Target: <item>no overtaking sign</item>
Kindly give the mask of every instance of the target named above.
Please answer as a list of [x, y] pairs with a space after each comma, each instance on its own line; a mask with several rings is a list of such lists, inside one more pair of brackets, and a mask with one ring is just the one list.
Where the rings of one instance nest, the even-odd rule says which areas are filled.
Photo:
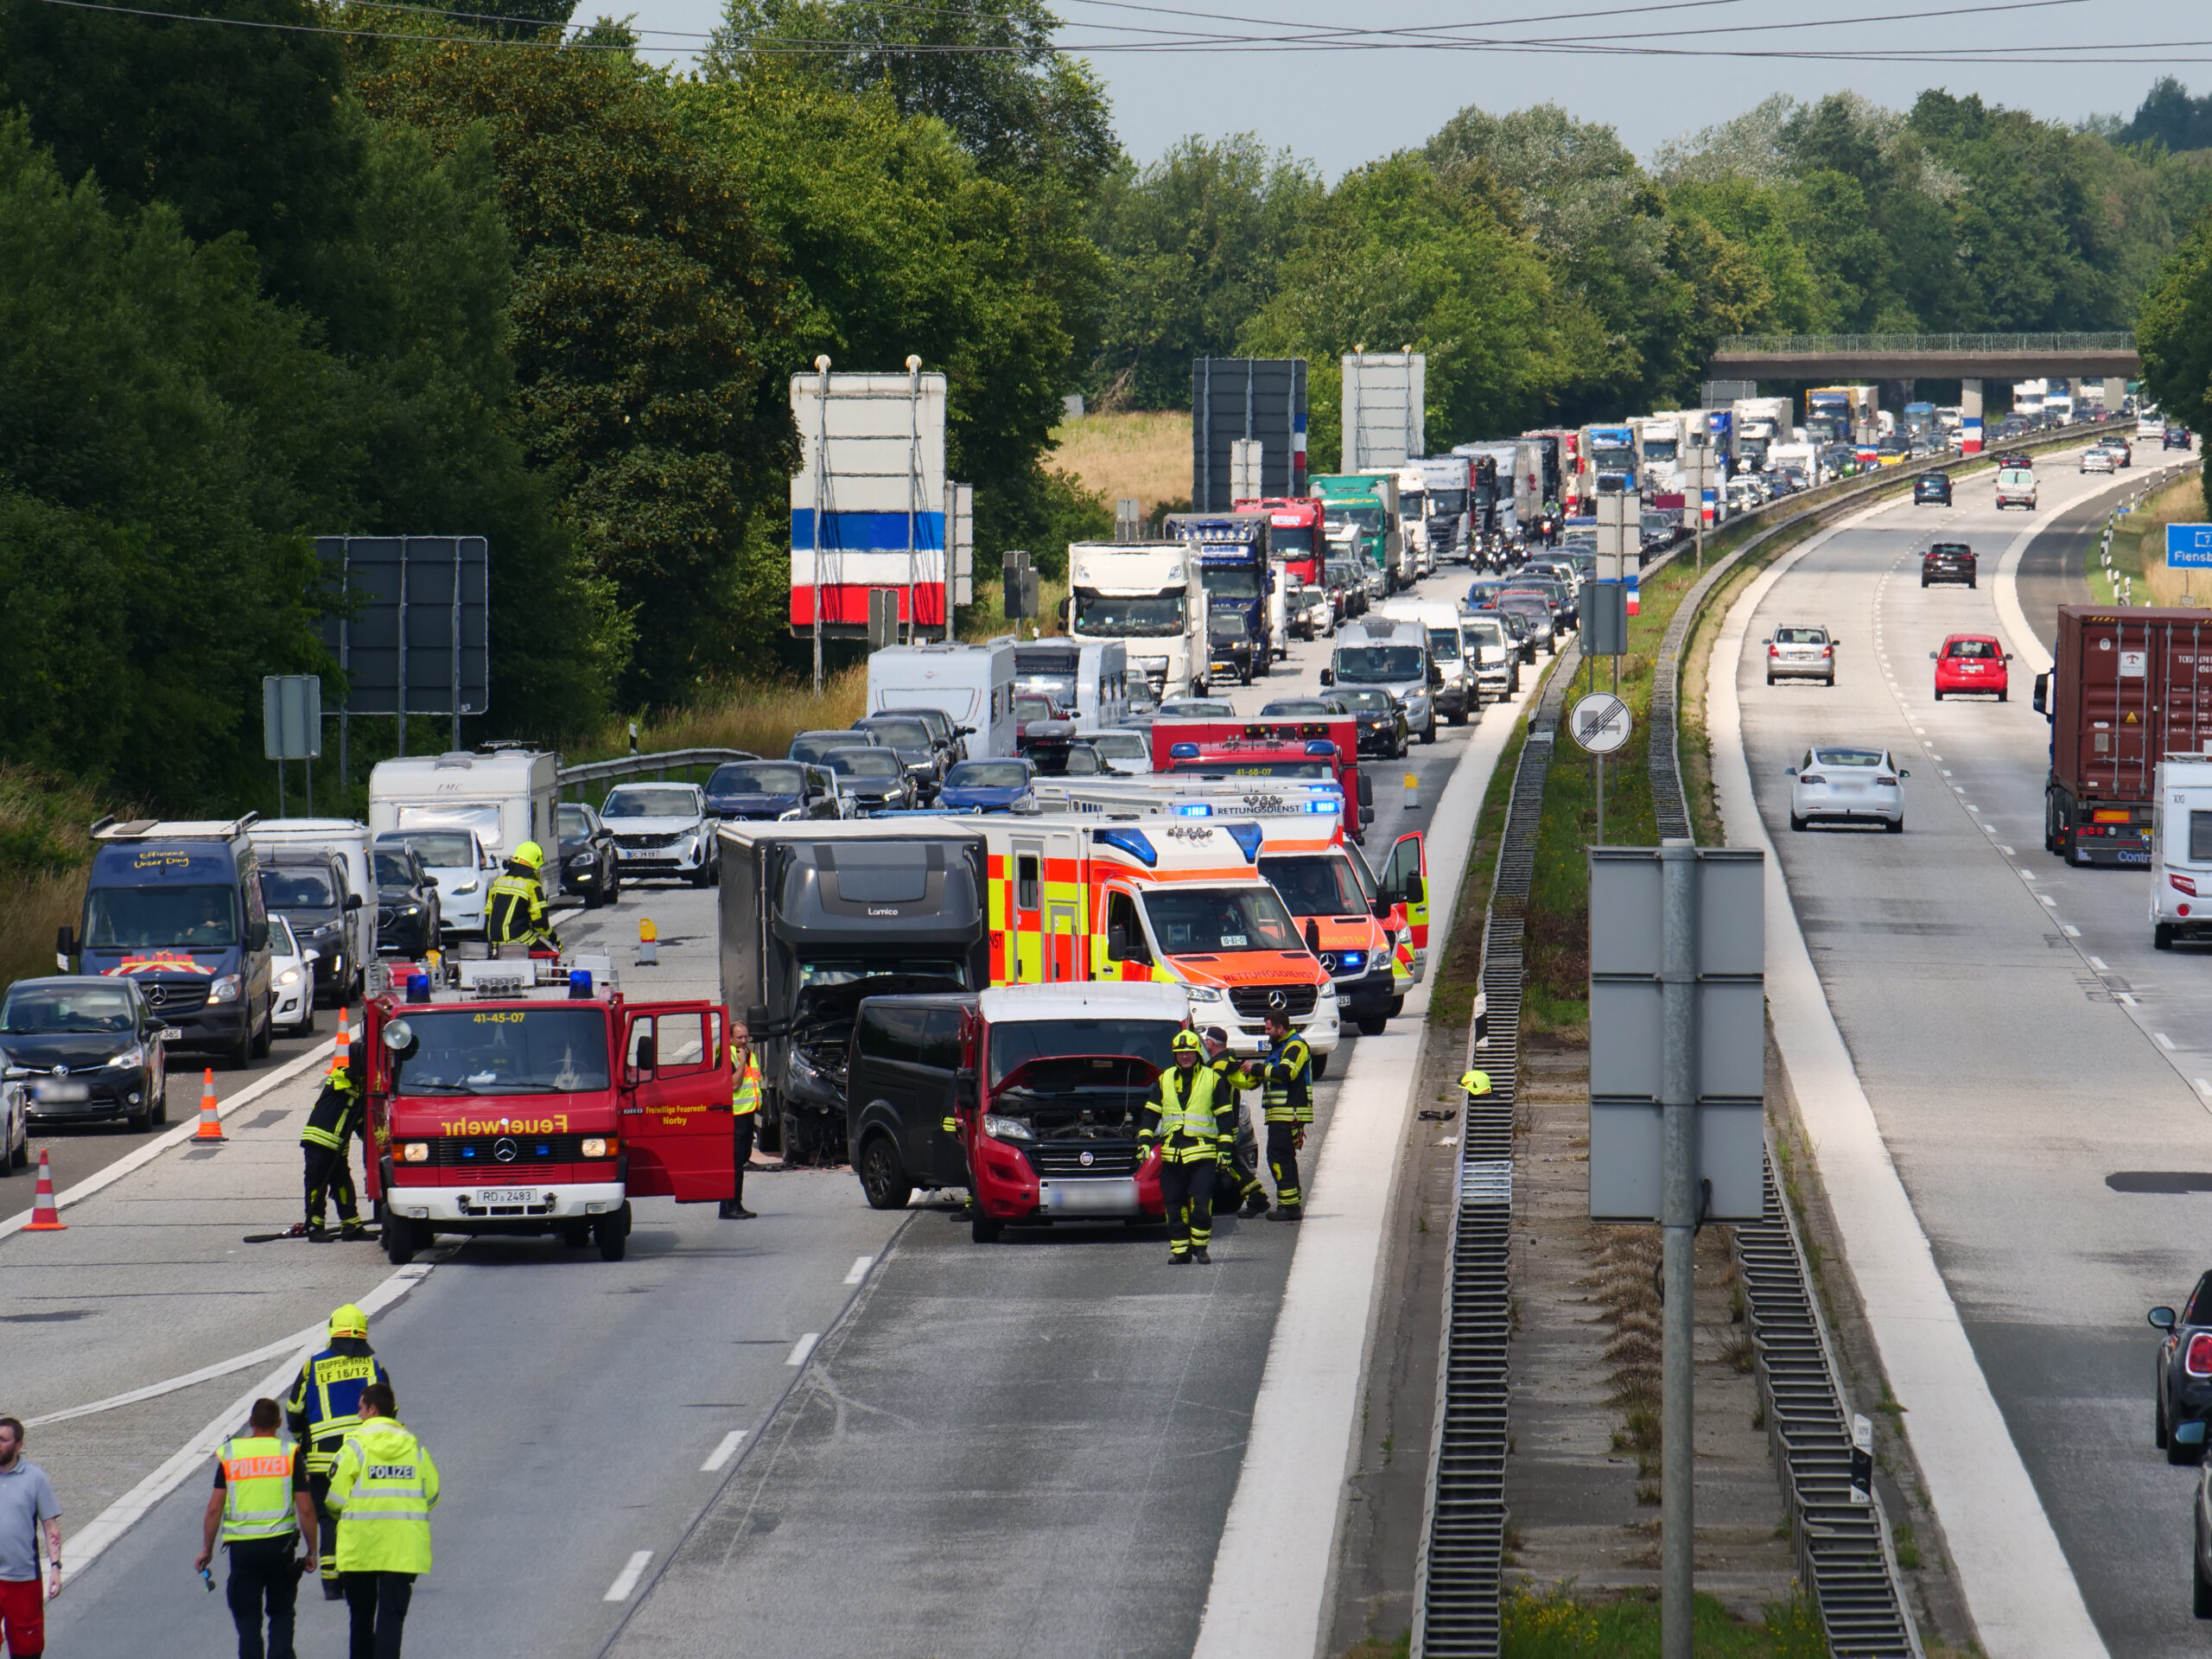
[[1585, 752], [1599, 756], [1619, 749], [1628, 740], [1632, 729], [1632, 715], [1627, 704], [1616, 695], [1607, 692], [1596, 692], [1580, 698], [1570, 711], [1568, 723], [1570, 736]]

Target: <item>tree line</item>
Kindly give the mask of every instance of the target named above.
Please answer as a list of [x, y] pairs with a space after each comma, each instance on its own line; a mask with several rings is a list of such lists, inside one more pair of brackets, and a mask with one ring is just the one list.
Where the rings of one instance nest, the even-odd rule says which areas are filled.
[[493, 705], [484, 734], [556, 741], [599, 728], [612, 709], [673, 706], [778, 661], [785, 639], [791, 375], [826, 353], [840, 368], [891, 370], [913, 353], [950, 380], [950, 470], [976, 485], [981, 576], [1003, 546], [1051, 548], [1103, 528], [1106, 510], [1048, 464], [1065, 394], [1141, 407], [1185, 407], [1192, 356], [1251, 353], [1312, 359], [1315, 454], [1332, 452], [1337, 354], [1359, 345], [1428, 353], [1431, 436], [1450, 439], [1687, 401], [1713, 339], [1754, 328], [2121, 327], [2209, 196], [2205, 157], [1930, 92], [1903, 117], [1849, 99], [1771, 103], [1639, 164], [1610, 130], [1549, 108], [1457, 115], [1427, 143], [1327, 181], [1248, 137], [1187, 140], [1149, 166], [1125, 156], [1092, 73], [1054, 52], [1042, 0], [920, 6], [859, 0], [733, 0], [696, 72], [652, 67], [620, 24], [569, 29], [569, 0], [480, 0], [467, 12], [287, 0], [165, 0], [166, 18], [0, 0], [0, 567], [14, 672], [0, 679], [0, 758], [164, 810], [232, 804], [263, 789], [255, 684], [265, 672], [325, 672], [315, 534], [480, 533], [492, 541]]

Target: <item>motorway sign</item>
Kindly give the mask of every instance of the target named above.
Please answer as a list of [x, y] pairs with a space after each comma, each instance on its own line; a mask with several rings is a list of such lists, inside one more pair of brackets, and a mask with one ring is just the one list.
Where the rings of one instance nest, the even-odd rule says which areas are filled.
[[2176, 523], [2166, 525], [2166, 563], [2169, 568], [2212, 568], [2212, 524]]
[[1579, 699], [1569, 713], [1568, 727], [1571, 738], [1586, 753], [1600, 755], [1613, 753], [1626, 742], [1632, 730], [1633, 718], [1626, 702], [1611, 692], [1597, 692]]

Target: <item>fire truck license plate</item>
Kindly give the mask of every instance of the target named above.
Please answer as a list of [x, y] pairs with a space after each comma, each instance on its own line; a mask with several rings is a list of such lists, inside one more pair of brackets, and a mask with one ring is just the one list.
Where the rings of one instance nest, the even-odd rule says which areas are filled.
[[534, 1205], [539, 1201], [540, 1194], [537, 1189], [524, 1188], [485, 1190], [477, 1196], [480, 1205]]

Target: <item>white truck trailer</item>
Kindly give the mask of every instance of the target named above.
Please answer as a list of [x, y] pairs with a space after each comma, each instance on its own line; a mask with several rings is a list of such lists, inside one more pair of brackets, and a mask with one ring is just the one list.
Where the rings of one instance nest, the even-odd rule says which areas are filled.
[[1126, 648], [1129, 669], [1143, 672], [1160, 697], [1202, 694], [1206, 680], [1207, 603], [1198, 558], [1191, 543], [1179, 540], [1130, 543], [1077, 543], [1068, 549], [1071, 576], [1070, 636], [1080, 641], [1119, 640]]

